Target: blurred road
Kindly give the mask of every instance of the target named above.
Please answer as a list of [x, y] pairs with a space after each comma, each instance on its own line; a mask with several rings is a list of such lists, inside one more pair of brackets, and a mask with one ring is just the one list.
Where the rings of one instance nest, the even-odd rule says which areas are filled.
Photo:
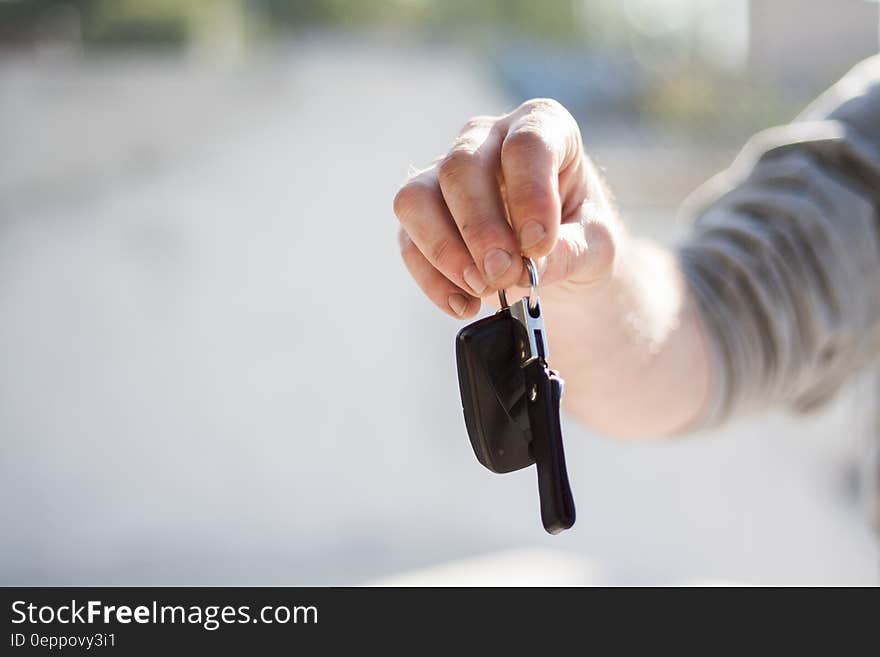
[[[452, 346], [458, 324], [433, 309], [408, 278], [398, 256], [390, 201], [409, 164], [421, 165], [441, 151], [468, 115], [503, 111], [519, 100], [503, 97], [478, 63], [450, 52], [325, 41], [292, 46], [275, 57], [230, 68], [160, 57], [0, 62], [0, 584], [359, 584], [405, 576], [452, 561], [486, 564], [500, 551], [506, 568], [530, 567], [530, 554], [558, 563], [552, 582], [619, 584], [670, 584], [706, 581], [782, 584], [877, 584], [877, 550], [853, 498], [858, 420], [867, 411], [849, 394], [823, 414], [801, 422], [777, 416], [751, 420], [712, 435], [662, 444], [614, 442], [567, 421], [568, 464], [579, 510], [576, 530], [551, 538], [540, 529], [533, 471], [498, 477], [480, 468], [471, 453], [460, 412]], [[667, 208], [634, 208], [628, 217], [655, 234], [672, 235]]]

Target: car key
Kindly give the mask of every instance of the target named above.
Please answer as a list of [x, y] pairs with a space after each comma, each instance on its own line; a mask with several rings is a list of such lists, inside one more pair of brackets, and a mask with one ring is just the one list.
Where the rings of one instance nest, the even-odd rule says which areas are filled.
[[560, 418], [560, 402], [564, 383], [555, 371], [550, 370], [547, 361], [549, 353], [538, 292], [538, 278], [534, 263], [524, 257], [530, 280], [530, 295], [509, 306], [504, 291], [498, 292], [502, 308], [495, 314], [464, 327], [456, 337], [456, 351], [461, 397], [467, 431], [477, 459], [486, 467], [496, 473], [512, 472], [536, 463], [542, 522], [546, 530], [554, 534], [571, 527], [575, 520], [575, 509], [566, 470]]

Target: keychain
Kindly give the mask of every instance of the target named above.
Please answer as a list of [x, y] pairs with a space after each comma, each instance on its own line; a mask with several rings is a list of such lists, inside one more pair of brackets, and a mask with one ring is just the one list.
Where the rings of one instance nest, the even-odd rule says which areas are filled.
[[538, 291], [538, 276], [534, 261], [524, 257], [530, 284], [529, 295], [509, 306], [505, 291], [499, 291], [500, 311], [466, 326], [456, 336], [456, 354], [460, 389], [466, 426], [474, 452], [480, 463], [493, 472], [506, 473], [536, 464], [542, 522], [547, 532], [555, 534], [571, 527], [575, 521], [575, 508], [566, 470], [560, 416], [563, 381], [547, 364], [549, 353]]

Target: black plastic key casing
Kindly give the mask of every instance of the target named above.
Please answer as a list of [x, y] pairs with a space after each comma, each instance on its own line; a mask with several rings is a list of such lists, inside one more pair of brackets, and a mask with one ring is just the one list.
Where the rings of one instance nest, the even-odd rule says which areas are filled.
[[[547, 533], [556, 534], [573, 526], [576, 515], [566, 467], [560, 418], [560, 405], [563, 383], [557, 374], [548, 368], [543, 349], [539, 347], [538, 357], [525, 361], [530, 349], [526, 327], [512, 315], [508, 306], [494, 314], [464, 327], [456, 337], [456, 353], [460, 390], [466, 427], [474, 453], [483, 466], [495, 473], [506, 473], [537, 464], [538, 485], [542, 523]], [[544, 346], [537, 335], [535, 343]]]
[[527, 467], [535, 462], [529, 448], [531, 439], [528, 412], [525, 397], [525, 377], [521, 367], [522, 329], [506, 307], [495, 314], [468, 325], [459, 332], [456, 339], [456, 354], [460, 389], [466, 427], [475, 454], [480, 463], [495, 473], [506, 473]]

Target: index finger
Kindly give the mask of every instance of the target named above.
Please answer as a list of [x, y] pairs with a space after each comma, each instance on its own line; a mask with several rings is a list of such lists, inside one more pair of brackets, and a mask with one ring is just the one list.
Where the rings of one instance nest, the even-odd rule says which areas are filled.
[[569, 113], [556, 101], [545, 99], [527, 101], [508, 117], [509, 124], [501, 151], [501, 164], [510, 221], [519, 240], [521, 252], [534, 258], [549, 254], [558, 239], [562, 204], [559, 191], [559, 177], [561, 172], [578, 161], [582, 152], [580, 134], [576, 123]]

